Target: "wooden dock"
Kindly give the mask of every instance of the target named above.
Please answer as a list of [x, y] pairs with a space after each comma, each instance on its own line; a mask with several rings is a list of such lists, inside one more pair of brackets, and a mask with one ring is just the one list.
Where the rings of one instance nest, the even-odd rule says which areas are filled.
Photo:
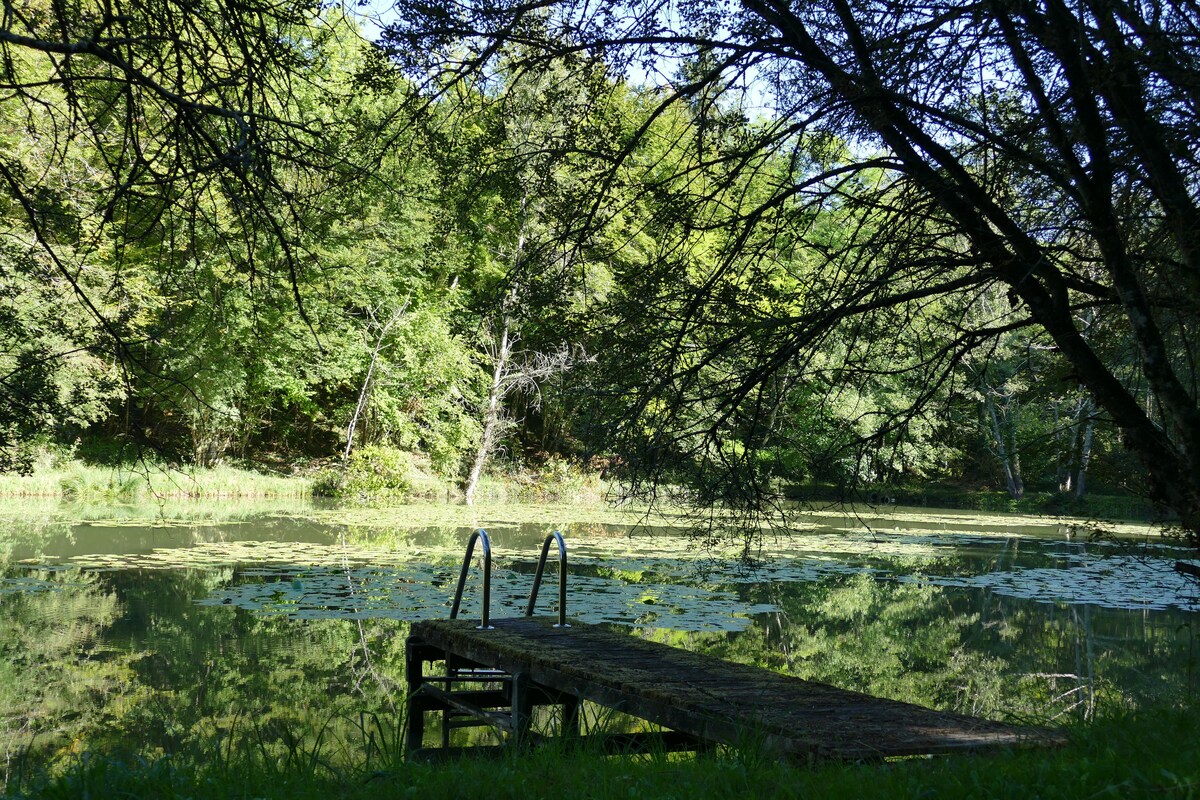
[[[880, 698], [693, 653], [578, 622], [558, 628], [552, 619], [528, 617], [490, 621], [495, 629], [480, 631], [478, 622], [461, 619], [423, 621], [413, 624], [407, 647], [410, 715], [406, 741], [410, 753], [430, 753], [424, 746], [425, 714], [442, 713], [442, 746], [449, 746], [451, 729], [458, 725], [487, 723], [517, 738], [537, 738], [530, 725], [535, 705], [560, 705], [562, 734], [579, 736], [579, 703], [586, 700], [668, 728], [657, 744], [670, 749], [700, 749], [717, 745], [758, 748], [780, 756], [801, 759], [877, 759], [890, 756], [932, 754], [1064, 743], [1066, 737], [1053, 731], [1011, 725]], [[426, 674], [425, 665], [440, 662], [446, 666], [439, 674]], [[639, 734], [619, 738], [636, 745]]]

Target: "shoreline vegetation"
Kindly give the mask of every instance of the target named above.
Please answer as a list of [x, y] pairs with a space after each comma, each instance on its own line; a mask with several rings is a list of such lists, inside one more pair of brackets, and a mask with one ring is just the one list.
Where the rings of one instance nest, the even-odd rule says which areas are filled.
[[[257, 499], [319, 499], [384, 503], [429, 502], [461, 503], [463, 495], [457, 481], [436, 474], [421, 457], [391, 448], [369, 447], [355, 453], [347, 465], [319, 461], [284, 469], [223, 465], [210, 467], [180, 466], [143, 461], [114, 465], [94, 465], [77, 460], [59, 461], [49, 458], [40, 460], [29, 474], [0, 473], [0, 498], [59, 498], [67, 500], [130, 502], [168, 500]], [[484, 476], [475, 495], [483, 502], [603, 504], [609, 487], [598, 472], [589, 472], [567, 460], [552, 458], [539, 466]]]
[[[437, 474], [421, 456], [389, 448], [369, 447], [355, 453], [347, 465], [321, 461], [284, 468], [221, 465], [212, 467], [174, 466], [145, 461], [114, 465], [89, 464], [79, 460], [40, 459], [30, 474], [0, 473], [0, 498], [29, 498], [132, 503], [178, 500], [251, 499], [292, 500], [314, 499], [341, 502], [379, 504], [433, 503], [462, 504], [464, 494], [458, 481]], [[848, 493], [832, 485], [785, 486], [783, 494], [788, 500], [817, 509], [845, 505], [870, 509], [905, 507], [1075, 517], [1092, 519], [1164, 522], [1148, 500], [1132, 494], [1093, 494], [1080, 499], [1051, 492], [1033, 492], [1016, 501], [1005, 492], [939, 485], [866, 489]], [[608, 504], [617, 487], [600, 472], [566, 459], [551, 458], [542, 463], [485, 474], [476, 491], [477, 501], [487, 504], [550, 503], [594, 507]]]

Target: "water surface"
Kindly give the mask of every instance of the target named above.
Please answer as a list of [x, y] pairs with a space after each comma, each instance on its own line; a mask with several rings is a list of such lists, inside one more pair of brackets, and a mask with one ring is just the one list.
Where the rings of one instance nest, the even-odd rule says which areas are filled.
[[[570, 548], [570, 616], [719, 656], [908, 701], [1000, 718], [1047, 722], [1114, 709], [1190, 702], [1196, 689], [1198, 586], [1171, 568], [1193, 554], [1171, 547], [1146, 526], [1109, 526], [1097, 541], [1076, 521], [922, 510], [798, 515], [784, 538], [767, 537], [751, 551], [756, 563], [731, 562], [692, 543], [675, 519], [554, 507], [322, 509], [306, 505], [179, 505], [148, 508], [0, 503], [0, 744], [6, 753], [52, 759], [91, 749], [130, 748], [153, 754], [250, 731], [272, 743], [331, 726], [349, 741], [403, 708], [403, 639], [410, 621], [447, 615], [465, 541], [475, 525], [485, 525], [494, 537], [494, 617], [522, 613], [541, 540], [553, 529], [562, 529]], [[479, 614], [477, 585], [471, 585], [462, 614]], [[543, 613], [554, 612], [556, 592], [548, 585], [540, 596]]]

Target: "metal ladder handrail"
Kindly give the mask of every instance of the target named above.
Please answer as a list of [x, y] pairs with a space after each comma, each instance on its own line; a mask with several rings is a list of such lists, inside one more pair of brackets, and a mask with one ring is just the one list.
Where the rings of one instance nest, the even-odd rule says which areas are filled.
[[489, 624], [490, 618], [491, 549], [490, 540], [486, 531], [481, 528], [473, 532], [468, 541], [466, 552], [460, 573], [450, 615], [451, 620], [457, 618], [476, 540], [483, 541], [483, 593], [481, 623], [476, 629], [483, 630], [491, 630], [495, 628]]
[[553, 627], [571, 627], [566, 621], [566, 602], [567, 558], [566, 545], [560, 532], [555, 531], [544, 539], [525, 615], [527, 617], [532, 617], [551, 542], [556, 542], [558, 547], [559, 561], [559, 594], [558, 623]]

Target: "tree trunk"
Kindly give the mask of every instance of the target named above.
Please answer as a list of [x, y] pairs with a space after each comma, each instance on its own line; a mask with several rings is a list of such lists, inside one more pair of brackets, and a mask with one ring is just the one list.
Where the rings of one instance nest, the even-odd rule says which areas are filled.
[[1011, 442], [1010, 454], [1012, 477], [1012, 486], [1015, 491], [1013, 495], [1013, 499], [1022, 499], [1024, 494], [1024, 487], [1020, 461], [1020, 454], [1015, 442]]
[[1020, 499], [1023, 487], [1019, 486], [1018, 482], [1019, 478], [1014, 473], [1005, 440], [999, 421], [991, 391], [985, 387], [983, 392], [985, 411], [989, 418], [995, 452], [1000, 461], [1006, 482], [1007, 491], [1013, 499]]
[[352, 450], [356, 430], [360, 419], [366, 408], [369, 398], [375, 363], [375, 354], [373, 354], [361, 387], [355, 408], [347, 424], [346, 443], [343, 453], [342, 464], [343, 475], [347, 468]]
[[379, 355], [386, 337], [392, 326], [404, 316], [408, 305], [407, 299], [402, 306], [396, 310], [382, 327], [377, 337], [372, 350], [365, 377], [353, 412], [347, 426], [346, 443], [343, 454], [342, 467], [342, 480], [344, 481], [353, 445], [356, 428], [361, 417], [365, 411], [369, 401], [372, 382]]
[[1070, 472], [1070, 465], [1064, 458], [1069, 458], [1069, 452], [1064, 454], [1063, 439], [1069, 434], [1062, 428], [1061, 417], [1061, 399], [1055, 398], [1052, 405], [1053, 415], [1053, 437], [1055, 456], [1055, 482], [1060, 492], [1067, 491], [1062, 487], [1069, 480]]
[[1079, 442], [1082, 423], [1089, 405], [1089, 396], [1085, 393], [1080, 396], [1069, 426], [1069, 434], [1067, 438], [1066, 457], [1059, 479], [1059, 491], [1063, 493], [1070, 493], [1074, 485], [1077, 463], [1077, 446]]
[[493, 374], [484, 411], [482, 431], [479, 445], [464, 486], [464, 503], [469, 506], [473, 505], [477, 488], [485, 466], [499, 438], [501, 423], [501, 404], [504, 392], [504, 379], [508, 369], [508, 363], [511, 357], [510, 319], [505, 315], [495, 354]]
[[[828, 50], [810, 31], [808, 20], [793, 4], [771, 0], [744, 0], [744, 5], [777, 30], [788, 57], [813, 69], [880, 137], [906, 171], [953, 218], [993, 277], [1012, 287], [1013, 296], [1025, 304], [1030, 318], [1043, 327], [1090, 393], [1121, 430], [1125, 445], [1138, 454], [1146, 469], [1150, 492], [1160, 504], [1178, 513], [1189, 543], [1200, 546], [1200, 409], [1184, 378], [1174, 371], [1166, 338], [1159, 328], [1156, 307], [1142, 286], [1138, 259], [1126, 244], [1126, 230], [1109, 194], [1109, 182], [1088, 177], [1074, 186], [1083, 195], [1088, 231], [1102, 259], [1108, 290], [1122, 311], [1148, 388], [1159, 399], [1161, 419], [1145, 413], [1134, 394], [1092, 347], [1078, 327], [1070, 300], [1071, 274], [1057, 267], [1038, 237], [1002, 207], [976, 179], [952, 147], [938, 139], [937, 130], [924, 127], [909, 106], [881, 83], [866, 45], [865, 33], [848, 4], [839, 5], [838, 19], [856, 45], [845, 58]], [[1088, 132], [1100, 138], [1091, 144], [1152, 172], [1150, 189], [1157, 193], [1172, 189], [1172, 202], [1163, 204], [1194, 218], [1198, 212], [1169, 152], [1170, 144], [1140, 94], [1138, 70], [1124, 68], [1134, 49], [1094, 50], [1081, 60], [1073, 26], [1048, 23], [1036, 4], [1016, 6], [1021, 29], [1003, 12], [992, 18], [1006, 29], [1006, 40], [1018, 59], [1029, 59], [1019, 34], [1030, 32], [1049, 59], [1070, 66], [1071, 96], [1101, 120], [1100, 104], [1113, 112], [1112, 138], [1100, 127]], [[1184, 251], [1193, 249], [1192, 224], [1187, 235], [1175, 235], [1170, 242]], [[1116, 148], [1115, 141], [1124, 137], [1135, 143], [1132, 154]], [[1046, 104], [1039, 110], [1056, 125], [1064, 121]], [[1193, 269], [1178, 273], [1190, 283], [1198, 280]], [[1112, 74], [1121, 74], [1130, 80], [1111, 80]], [[901, 52], [891, 41], [889, 51]]]
[[1076, 481], [1075, 494], [1078, 499], [1083, 499], [1086, 489], [1086, 473], [1090, 459], [1092, 447], [1095, 422], [1095, 417], [1092, 413], [1092, 404], [1089, 399], [1085, 404], [1086, 420], [1080, 454], [1078, 476]]

